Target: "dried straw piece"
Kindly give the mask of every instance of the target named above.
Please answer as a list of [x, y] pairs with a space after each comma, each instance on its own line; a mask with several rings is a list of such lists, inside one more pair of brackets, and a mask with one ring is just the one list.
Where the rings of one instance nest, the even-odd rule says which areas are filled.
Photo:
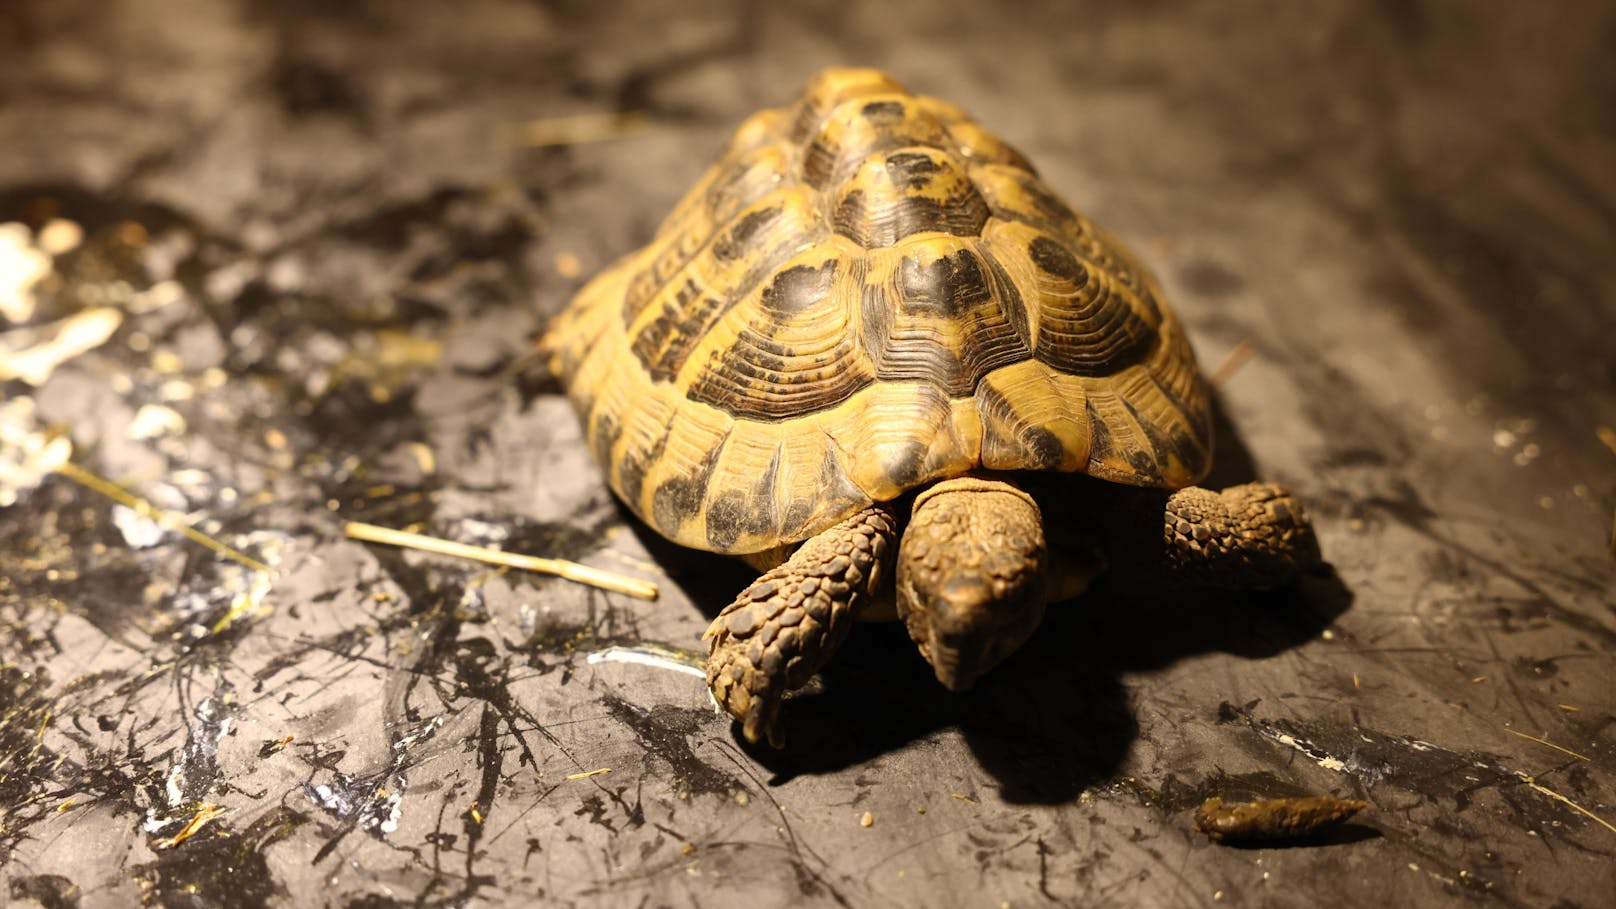
[[180, 533], [195, 542], [250, 569], [272, 575], [273, 571], [269, 566], [209, 536], [186, 523], [181, 516], [162, 510], [115, 484], [67, 460], [55, 468], [57, 473], [129, 508], [144, 516]]
[[1214, 388], [1220, 388], [1232, 378], [1234, 374], [1248, 362], [1255, 353], [1255, 349], [1250, 340], [1246, 339], [1239, 342], [1229, 353], [1209, 377], [1209, 384]]
[[619, 139], [641, 131], [649, 125], [649, 119], [642, 111], [590, 114], [554, 117], [529, 121], [518, 124], [512, 129], [512, 139], [515, 145], [530, 147], [555, 147]]
[[414, 549], [558, 576], [568, 580], [648, 600], [656, 600], [659, 588], [653, 583], [627, 577], [573, 562], [511, 553], [484, 547], [473, 546], [359, 522], [348, 522], [343, 530], [348, 537], [365, 541]]

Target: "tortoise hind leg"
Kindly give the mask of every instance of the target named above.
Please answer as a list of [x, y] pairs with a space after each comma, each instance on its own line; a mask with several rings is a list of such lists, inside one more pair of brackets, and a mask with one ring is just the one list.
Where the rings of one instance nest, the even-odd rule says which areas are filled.
[[803, 686], [822, 667], [846, 637], [858, 612], [870, 603], [889, 571], [898, 524], [886, 506], [873, 506], [808, 540], [784, 563], [766, 572], [718, 615], [703, 637], [711, 646], [706, 675], [715, 700], [741, 723], [746, 740], [756, 743], [766, 735], [773, 746], [780, 747], [775, 727], [785, 692]]
[[1196, 487], [1179, 490], [1168, 497], [1164, 524], [1165, 564], [1170, 581], [1230, 589], [1263, 589], [1282, 586], [1322, 561], [1317, 539], [1301, 507], [1284, 487], [1269, 483], [1248, 483], [1218, 492]]

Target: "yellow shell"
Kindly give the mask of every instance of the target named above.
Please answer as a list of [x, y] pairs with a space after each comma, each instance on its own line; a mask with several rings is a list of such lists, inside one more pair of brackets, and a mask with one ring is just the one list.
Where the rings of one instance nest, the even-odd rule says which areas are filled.
[[615, 263], [587, 285], [552, 325], [544, 344], [583, 420], [588, 441], [615, 492], [654, 529], [680, 544], [725, 553], [754, 553], [807, 538], [874, 502], [971, 470], [1079, 472], [1131, 485], [1177, 487], [1196, 482], [1210, 466], [1209, 398], [1185, 336], [1148, 273], [1119, 244], [1057, 199], [1020, 155], [946, 102], [912, 94], [879, 70], [835, 69], [816, 75], [795, 105], [756, 113], [741, 125], [716, 162], [667, 218], [649, 245]]

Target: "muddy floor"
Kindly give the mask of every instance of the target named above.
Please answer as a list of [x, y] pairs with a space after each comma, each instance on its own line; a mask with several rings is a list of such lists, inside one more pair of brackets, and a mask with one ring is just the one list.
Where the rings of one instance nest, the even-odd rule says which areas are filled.
[[[254, 3], [243, 0], [12, 0], [0, 6], [0, 764], [0, 893], [21, 906], [636, 906], [1616, 905], [1616, 254], [1616, 15], [1604, 4], [1256, 3], [843, 3]], [[1291, 484], [1312, 510], [1332, 570], [1266, 596], [1147, 596], [1112, 583], [1055, 610], [1033, 643], [969, 695], [946, 697], [899, 628], [865, 625], [813, 689], [787, 706], [788, 750], [744, 748], [698, 678], [701, 630], [748, 578], [743, 567], [671, 549], [634, 524], [603, 487], [567, 403], [534, 367], [531, 338], [594, 271], [643, 242], [745, 114], [788, 101], [812, 71], [838, 62], [876, 65], [967, 109], [1019, 148], [1073, 205], [1124, 238], [1156, 273], [1219, 387], [1216, 483], [1261, 477]], [[1190, 822], [1200, 802], [1309, 794], [1362, 798], [1370, 807], [1329, 836], [1285, 849], [1211, 844]], [[348, 520], [588, 564], [661, 585], [657, 602], [346, 538]]]

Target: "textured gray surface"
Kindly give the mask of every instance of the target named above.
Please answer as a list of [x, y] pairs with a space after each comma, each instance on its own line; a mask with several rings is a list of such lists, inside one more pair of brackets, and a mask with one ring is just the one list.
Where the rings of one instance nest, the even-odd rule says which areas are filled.
[[[1607, 66], [1616, 20], [1601, 4], [1052, 4], [1007, 14], [991, 3], [796, 6], [472, 2], [440, 5], [83, 1], [7, 5], [0, 33], [0, 220], [68, 217], [88, 232], [39, 290], [41, 321], [102, 301], [128, 310], [111, 342], [62, 366], [42, 387], [0, 386], [72, 435], [75, 458], [276, 565], [270, 584], [58, 477], [0, 512], [0, 877], [12, 899], [49, 905], [500, 905], [544, 896], [561, 904], [1128, 905], [1616, 905], [1616, 629], [1609, 544], [1616, 462], [1597, 430], [1616, 425], [1616, 85]], [[584, 658], [613, 643], [690, 647], [745, 573], [661, 547], [626, 525], [590, 466], [566, 404], [546, 387], [515, 381], [528, 337], [580, 282], [557, 269], [563, 253], [590, 271], [643, 240], [741, 116], [787, 99], [814, 69], [841, 62], [876, 64], [973, 112], [1022, 150], [1075, 206], [1128, 240], [1157, 272], [1208, 367], [1246, 340], [1255, 354], [1223, 385], [1219, 480], [1259, 475], [1292, 484], [1312, 507], [1334, 575], [1267, 598], [1146, 601], [1107, 589], [1055, 615], [1031, 648], [967, 698], [944, 699], [898, 630], [864, 627], [818, 691], [789, 705], [794, 749], [781, 755], [743, 751], [693, 676]], [[1362, 821], [1328, 844], [1262, 851], [1214, 847], [1188, 828], [1201, 797], [1331, 792], [1370, 800]], [[343, 540], [347, 518], [584, 561], [663, 582], [657, 604]], [[650, 128], [615, 142], [536, 150], [510, 142], [513, 123], [615, 109], [648, 110]], [[183, 843], [164, 845], [207, 804], [225, 809]], [[259, 604], [216, 631], [238, 593]]]

